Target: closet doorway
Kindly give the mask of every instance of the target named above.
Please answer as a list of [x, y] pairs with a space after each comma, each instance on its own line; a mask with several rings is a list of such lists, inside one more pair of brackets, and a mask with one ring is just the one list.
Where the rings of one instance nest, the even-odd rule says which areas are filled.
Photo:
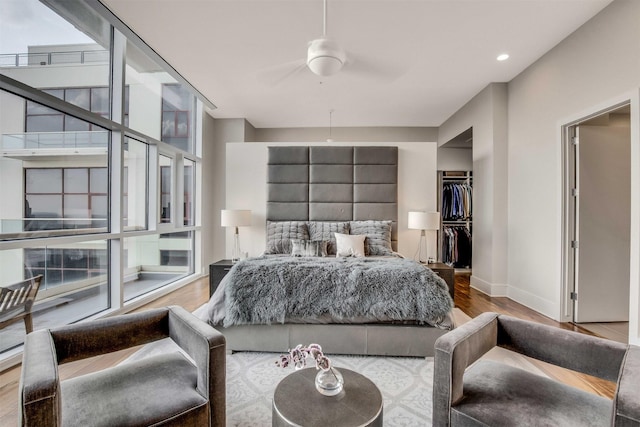
[[565, 239], [567, 257], [566, 280], [570, 294], [569, 307], [577, 323], [604, 322], [629, 322], [630, 262], [631, 161], [630, 106], [626, 104], [584, 119], [567, 127], [565, 137], [566, 163], [565, 212], [567, 216]]
[[469, 128], [460, 134], [438, 147], [437, 162], [438, 175], [437, 202], [438, 210], [441, 214], [441, 222], [438, 237], [438, 261], [454, 267], [456, 273], [471, 274], [472, 262], [472, 252], [473, 160], [473, 129]]

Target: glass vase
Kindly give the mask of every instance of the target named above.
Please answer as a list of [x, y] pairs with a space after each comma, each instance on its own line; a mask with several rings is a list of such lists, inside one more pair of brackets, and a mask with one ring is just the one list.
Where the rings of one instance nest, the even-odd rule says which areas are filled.
[[343, 386], [344, 382], [342, 374], [335, 368], [331, 367], [330, 369], [326, 370], [319, 370], [316, 376], [315, 381], [315, 385], [317, 390], [322, 394], [326, 396], [334, 396], [338, 394], [343, 390]]

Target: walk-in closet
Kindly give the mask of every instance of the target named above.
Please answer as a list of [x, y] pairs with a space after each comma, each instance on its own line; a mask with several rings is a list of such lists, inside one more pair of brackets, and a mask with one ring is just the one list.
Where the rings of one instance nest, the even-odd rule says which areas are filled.
[[473, 178], [472, 171], [439, 171], [439, 184], [441, 223], [440, 252], [442, 262], [459, 269], [472, 269], [472, 230]]
[[470, 128], [438, 148], [438, 210], [441, 214], [441, 224], [438, 236], [438, 260], [454, 267], [458, 271], [470, 272], [472, 267], [473, 200], [473, 189], [472, 128]]

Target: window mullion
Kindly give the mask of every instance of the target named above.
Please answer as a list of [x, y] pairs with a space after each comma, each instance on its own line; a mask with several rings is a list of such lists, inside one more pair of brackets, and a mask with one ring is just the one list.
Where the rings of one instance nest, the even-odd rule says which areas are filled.
[[[112, 235], [120, 235], [123, 230], [122, 217], [123, 219], [122, 198], [123, 191], [124, 135], [119, 131], [112, 131], [109, 155], [109, 212], [109, 230]], [[111, 74], [110, 118], [117, 123], [122, 123], [124, 96], [125, 58], [126, 56], [126, 38], [112, 27]], [[110, 278], [109, 282], [110, 292], [111, 308], [116, 309], [124, 306], [124, 291], [123, 287], [125, 262], [123, 254], [123, 243], [121, 238], [109, 239], [110, 260], [109, 258]]]
[[175, 159], [175, 178], [174, 180], [175, 184], [173, 192], [174, 193], [172, 198], [174, 203], [174, 207], [173, 212], [175, 216], [174, 227], [179, 228], [184, 228], [184, 207], [185, 203], [184, 190], [184, 157], [178, 153]]

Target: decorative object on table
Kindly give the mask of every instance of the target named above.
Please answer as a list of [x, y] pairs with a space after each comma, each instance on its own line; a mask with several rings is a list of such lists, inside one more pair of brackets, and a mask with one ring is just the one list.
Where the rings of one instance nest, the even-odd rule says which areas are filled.
[[221, 226], [226, 227], [234, 227], [234, 244], [231, 258], [232, 262], [237, 262], [241, 257], [241, 253], [239, 239], [239, 232], [238, 227], [245, 226], [251, 226], [252, 222], [251, 214], [251, 210], [221, 210]]
[[317, 344], [311, 344], [305, 347], [300, 344], [293, 349], [290, 349], [288, 353], [280, 356], [280, 360], [275, 362], [277, 366], [285, 368], [291, 364], [293, 364], [296, 370], [304, 368], [308, 357], [312, 357], [315, 361], [318, 372], [315, 379], [315, 385], [317, 390], [322, 394], [328, 396], [334, 396], [340, 393], [343, 389], [344, 380], [342, 375], [337, 369], [333, 367], [329, 358], [323, 354], [321, 346]]
[[419, 262], [424, 263], [431, 263], [435, 262], [435, 258], [431, 256], [430, 245], [431, 247], [431, 238], [427, 242], [426, 235], [426, 231], [435, 231], [439, 229], [440, 225], [440, 212], [430, 212], [412, 211], [408, 213], [408, 228], [421, 230], [421, 232], [418, 249], [414, 256], [414, 260], [417, 256]]

